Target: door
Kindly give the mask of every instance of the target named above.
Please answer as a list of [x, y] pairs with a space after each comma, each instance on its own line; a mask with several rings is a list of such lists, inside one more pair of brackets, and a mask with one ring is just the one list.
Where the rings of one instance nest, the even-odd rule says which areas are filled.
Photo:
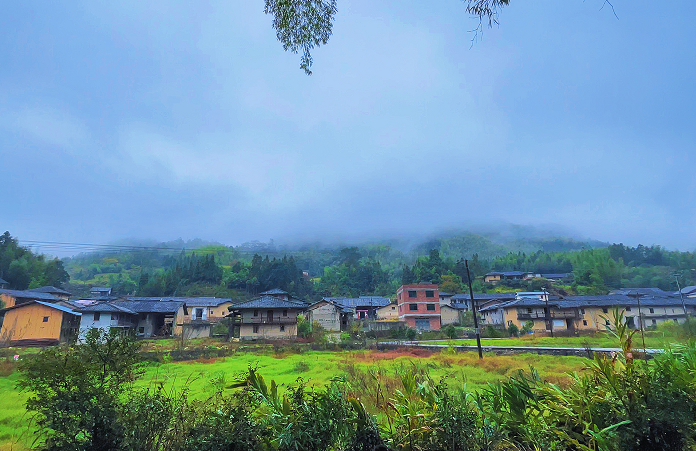
[[268, 323], [272, 323], [273, 321], [273, 310], [268, 310], [267, 313], [267, 321]]

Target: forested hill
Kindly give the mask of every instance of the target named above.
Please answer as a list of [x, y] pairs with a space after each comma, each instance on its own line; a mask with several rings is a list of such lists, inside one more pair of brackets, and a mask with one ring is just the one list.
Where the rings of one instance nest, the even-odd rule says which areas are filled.
[[9, 282], [9, 288], [22, 289], [44, 285], [63, 286], [77, 297], [87, 296], [91, 286], [110, 285], [116, 295], [134, 294], [146, 296], [213, 296], [243, 299], [270, 288], [279, 287], [299, 296], [315, 300], [323, 296], [393, 295], [400, 284], [435, 280], [443, 291], [464, 292], [466, 279], [464, 259], [469, 259], [476, 291], [509, 291], [535, 289], [546, 283], [540, 280], [493, 287], [483, 284], [482, 275], [491, 270], [507, 271], [516, 270], [543, 273], [571, 273], [564, 283], [550, 288], [570, 294], [601, 293], [620, 287], [657, 287], [667, 290], [676, 290], [675, 272], [683, 286], [696, 284], [696, 253], [668, 251], [658, 246], [639, 247], [578, 241], [570, 238], [534, 236], [526, 239], [514, 234], [501, 234], [449, 233], [411, 241], [399, 239], [353, 245], [349, 243], [328, 245], [316, 244], [297, 245], [251, 242], [229, 247], [219, 244], [199, 241], [160, 243], [119, 244], [60, 260], [34, 254], [7, 232], [0, 241], [0, 276]]

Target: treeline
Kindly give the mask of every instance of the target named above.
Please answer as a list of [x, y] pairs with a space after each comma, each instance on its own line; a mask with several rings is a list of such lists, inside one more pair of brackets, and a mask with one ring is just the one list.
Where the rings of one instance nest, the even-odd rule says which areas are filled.
[[19, 245], [18, 240], [12, 236], [7, 230], [0, 238], [0, 277], [9, 283], [8, 288], [19, 290], [50, 285], [61, 288], [71, 278], [65, 269], [62, 261], [58, 259], [48, 259], [43, 255], [33, 253], [30, 249]]
[[220, 284], [222, 280], [223, 272], [222, 268], [216, 263], [213, 255], [209, 255], [199, 256], [195, 254], [189, 255], [182, 253], [179, 258], [171, 267], [164, 271], [151, 275], [146, 272], [142, 273], [139, 279], [137, 294], [141, 296], [170, 296], [181, 295], [180, 291], [181, 287], [196, 283], [202, 283], [214, 285]]

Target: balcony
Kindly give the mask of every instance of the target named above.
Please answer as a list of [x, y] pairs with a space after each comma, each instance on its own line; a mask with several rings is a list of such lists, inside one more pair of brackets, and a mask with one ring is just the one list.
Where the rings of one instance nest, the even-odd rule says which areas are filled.
[[244, 318], [242, 320], [242, 324], [297, 324], [297, 317], [275, 317], [269, 318], [266, 316], [263, 317], [259, 316], [260, 317]]
[[558, 312], [551, 312], [549, 316], [543, 312], [518, 312], [517, 316], [518, 320], [550, 319], [580, 319], [581, 315], [577, 312], [571, 311], [562, 311]]

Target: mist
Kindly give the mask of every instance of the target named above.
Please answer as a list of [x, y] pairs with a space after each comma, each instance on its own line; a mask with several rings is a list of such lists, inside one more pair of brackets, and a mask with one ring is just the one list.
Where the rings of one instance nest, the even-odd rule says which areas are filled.
[[683, 3], [678, 14], [614, 0], [618, 20], [602, 1], [512, 3], [500, 16], [500, 26], [488, 29], [474, 43], [468, 31], [476, 26], [459, 0], [433, 3], [419, 1], [381, 2], [341, 0], [330, 43], [314, 51], [313, 76], [299, 70], [299, 56], [283, 51], [260, 1], [194, 3], [130, 2], [9, 3], [0, 22], [6, 33], [0, 35], [0, 164], [5, 192], [0, 224], [20, 239], [103, 244], [130, 236], [162, 241], [199, 238], [231, 245], [252, 241], [351, 243], [386, 239], [411, 240], [457, 229], [486, 234], [517, 224], [547, 236], [662, 246], [683, 250], [696, 249], [696, 181], [691, 170], [696, 162], [694, 118], [696, 58], [691, 21], [696, 5]]

